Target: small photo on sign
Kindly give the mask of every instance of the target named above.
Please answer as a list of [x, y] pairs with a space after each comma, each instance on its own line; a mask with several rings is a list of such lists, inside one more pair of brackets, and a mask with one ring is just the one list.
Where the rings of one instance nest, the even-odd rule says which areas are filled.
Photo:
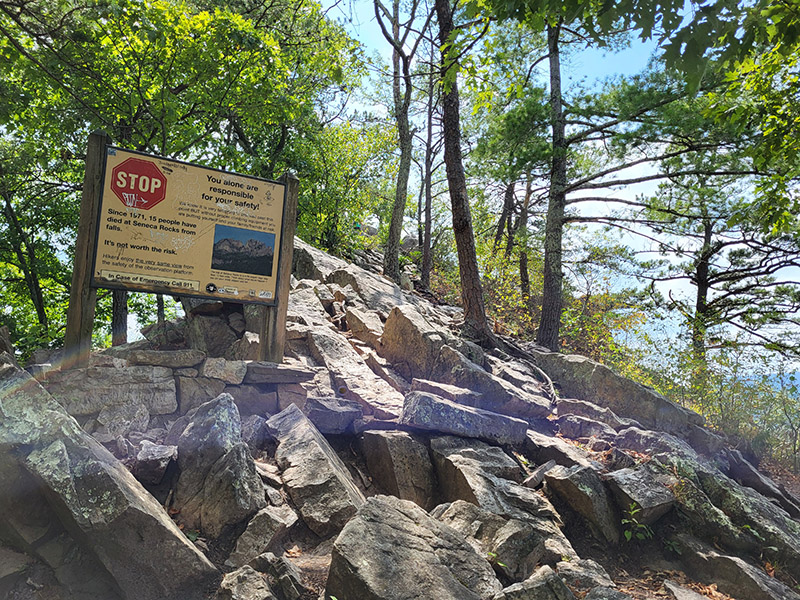
[[211, 266], [214, 269], [265, 276], [272, 276], [275, 239], [275, 234], [216, 224]]

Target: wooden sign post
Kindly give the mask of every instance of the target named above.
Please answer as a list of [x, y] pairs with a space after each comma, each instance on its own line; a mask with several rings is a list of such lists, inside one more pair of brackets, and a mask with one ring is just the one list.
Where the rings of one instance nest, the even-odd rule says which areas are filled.
[[76, 243], [65, 336], [65, 348], [69, 362], [77, 368], [88, 366], [96, 302], [96, 290], [91, 285], [94, 245], [103, 179], [103, 174], [106, 155], [106, 147], [112, 142], [106, 132], [98, 131], [90, 134], [87, 146], [86, 167], [83, 185], [78, 232]]

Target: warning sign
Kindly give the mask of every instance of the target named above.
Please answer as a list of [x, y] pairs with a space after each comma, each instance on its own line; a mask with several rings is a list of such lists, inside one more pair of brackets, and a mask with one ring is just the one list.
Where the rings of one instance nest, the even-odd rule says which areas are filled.
[[206, 297], [243, 302], [275, 303], [285, 187], [280, 183], [207, 168], [108, 146], [93, 268], [92, 286]]

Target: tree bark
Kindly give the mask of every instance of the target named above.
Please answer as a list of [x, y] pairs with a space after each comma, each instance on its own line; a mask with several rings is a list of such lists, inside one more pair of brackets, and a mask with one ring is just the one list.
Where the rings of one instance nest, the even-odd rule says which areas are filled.
[[562, 237], [565, 208], [567, 176], [567, 156], [568, 144], [565, 133], [566, 129], [562, 97], [559, 46], [560, 25], [548, 25], [548, 38], [550, 81], [550, 102], [553, 156], [550, 181], [549, 200], [545, 229], [545, 247], [543, 277], [543, 291], [542, 310], [536, 342], [552, 351], [558, 351], [560, 347], [560, 320], [562, 309], [562, 290], [563, 284], [562, 261]]
[[455, 76], [448, 78], [448, 72], [453, 66], [448, 58], [448, 46], [454, 27], [450, 0], [436, 0], [435, 5], [439, 26], [439, 39], [442, 46], [441, 67], [442, 78], [445, 82], [442, 104], [442, 121], [444, 141], [444, 156], [452, 213], [454, 235], [457, 247], [462, 299], [465, 319], [464, 328], [466, 334], [474, 337], [482, 343], [490, 345], [497, 345], [492, 332], [487, 323], [479, 271], [461, 148], [459, 101], [458, 87]]

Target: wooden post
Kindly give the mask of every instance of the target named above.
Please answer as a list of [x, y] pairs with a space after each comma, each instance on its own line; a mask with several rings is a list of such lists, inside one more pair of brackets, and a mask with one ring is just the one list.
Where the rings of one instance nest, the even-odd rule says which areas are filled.
[[299, 180], [293, 174], [287, 173], [281, 177], [280, 181], [286, 184], [286, 202], [283, 216], [281, 245], [279, 257], [278, 286], [276, 293], [277, 302], [275, 306], [265, 307], [265, 317], [261, 325], [259, 333], [259, 359], [279, 363], [283, 362], [286, 336], [286, 322], [293, 256], [293, 248], [296, 226]]
[[83, 185], [79, 227], [75, 248], [75, 252], [65, 337], [65, 348], [68, 358], [68, 364], [73, 363], [75, 367], [83, 367], [88, 364], [91, 342], [96, 300], [96, 291], [91, 286], [91, 265], [101, 191], [103, 182], [102, 177], [106, 154], [106, 146], [110, 144], [110, 138], [105, 132], [95, 131], [89, 137], [87, 147], [85, 175]]

